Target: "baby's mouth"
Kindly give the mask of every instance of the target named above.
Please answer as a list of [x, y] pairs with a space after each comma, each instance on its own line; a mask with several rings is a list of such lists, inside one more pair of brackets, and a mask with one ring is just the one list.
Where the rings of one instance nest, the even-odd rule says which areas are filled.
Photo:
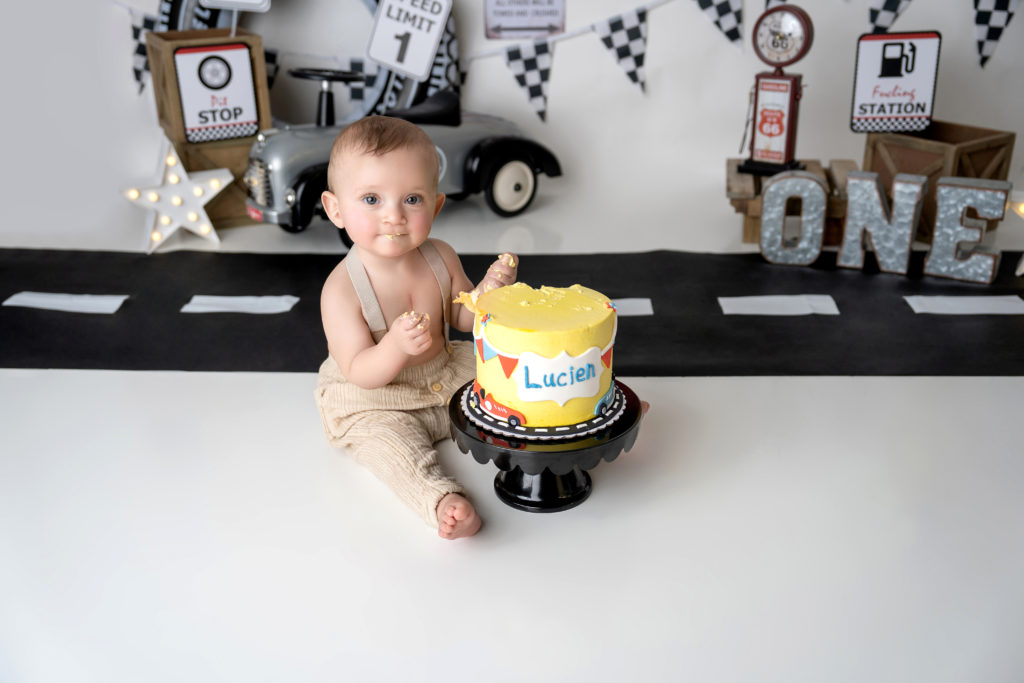
[[382, 235], [386, 240], [393, 241], [398, 237], [403, 236], [407, 233], [391, 233]]

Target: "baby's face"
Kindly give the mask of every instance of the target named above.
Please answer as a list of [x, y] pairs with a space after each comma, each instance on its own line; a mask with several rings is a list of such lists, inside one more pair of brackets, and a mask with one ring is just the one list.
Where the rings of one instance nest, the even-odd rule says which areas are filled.
[[332, 183], [338, 202], [338, 217], [354, 243], [363, 249], [385, 256], [398, 256], [415, 249], [428, 238], [432, 222], [443, 204], [444, 197], [436, 192], [436, 159], [418, 149], [397, 149], [380, 156], [350, 151], [344, 153], [335, 168]]

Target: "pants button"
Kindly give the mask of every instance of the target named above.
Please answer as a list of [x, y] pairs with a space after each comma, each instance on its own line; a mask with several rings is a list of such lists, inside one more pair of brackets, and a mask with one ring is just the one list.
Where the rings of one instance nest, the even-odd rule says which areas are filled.
[[444, 386], [440, 383], [434, 383], [431, 387], [432, 391], [438, 392], [442, 391], [443, 387]]

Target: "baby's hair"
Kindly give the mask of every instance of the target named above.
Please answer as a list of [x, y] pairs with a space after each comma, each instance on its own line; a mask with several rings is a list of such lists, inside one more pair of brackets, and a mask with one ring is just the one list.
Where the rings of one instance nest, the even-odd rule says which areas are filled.
[[421, 150], [436, 162], [434, 180], [436, 185], [439, 169], [439, 162], [434, 144], [428, 135], [419, 127], [405, 120], [387, 116], [373, 115], [359, 119], [343, 129], [335, 139], [331, 151], [328, 169], [328, 189], [333, 192], [332, 181], [334, 169], [340, 158], [345, 152], [352, 152], [380, 156], [399, 149], [408, 149]]

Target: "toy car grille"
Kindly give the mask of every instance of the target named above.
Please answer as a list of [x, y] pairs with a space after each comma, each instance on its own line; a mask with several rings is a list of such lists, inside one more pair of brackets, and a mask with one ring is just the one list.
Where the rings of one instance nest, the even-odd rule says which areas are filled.
[[266, 163], [260, 159], [250, 158], [248, 167], [245, 176], [245, 183], [249, 197], [256, 203], [262, 206], [271, 206], [273, 198], [271, 189], [269, 173], [268, 174]]

